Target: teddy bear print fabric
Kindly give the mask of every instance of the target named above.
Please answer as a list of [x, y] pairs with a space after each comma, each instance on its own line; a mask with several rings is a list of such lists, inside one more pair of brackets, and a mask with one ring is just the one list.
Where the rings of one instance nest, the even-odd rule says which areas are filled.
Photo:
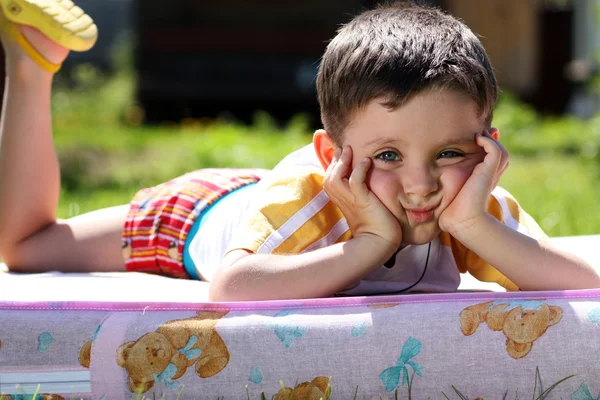
[[154, 331], [145, 334], [135, 341], [127, 342], [121, 345], [117, 351], [117, 364], [126, 370], [128, 374], [128, 386], [133, 393], [144, 393], [154, 386], [155, 380], [164, 383], [166, 387], [176, 386], [176, 380], [183, 376], [189, 368], [193, 368], [197, 376], [201, 378], [209, 378], [217, 374], [227, 366], [230, 357], [227, 347], [215, 328], [216, 322], [228, 312], [198, 312], [196, 316], [166, 322]]
[[[346, 298], [258, 303], [251, 307], [244, 303], [221, 308], [214, 304], [126, 304], [78, 309], [76, 304], [53, 306], [45, 310], [0, 310], [0, 393], [7, 399], [85, 398], [101, 399], [158, 398], [164, 399], [267, 398], [329, 399], [370, 398], [492, 399], [524, 397], [579, 400], [596, 399], [600, 393], [600, 368], [595, 357], [600, 348], [600, 298], [587, 294], [571, 298], [552, 293], [539, 297], [526, 293], [387, 296], [383, 298]], [[35, 385], [12, 385], [6, 382], [32, 382], [33, 372], [44, 370], [49, 379], [34, 398]], [[70, 390], [56, 384], [70, 378]]]
[[547, 305], [541, 300], [497, 300], [466, 307], [460, 314], [461, 330], [467, 336], [475, 333], [481, 323], [486, 323], [489, 328], [494, 331], [501, 331], [506, 337], [507, 354], [516, 359], [527, 356], [536, 340], [542, 336], [550, 326], [557, 324], [562, 319], [563, 311], [561, 307]]

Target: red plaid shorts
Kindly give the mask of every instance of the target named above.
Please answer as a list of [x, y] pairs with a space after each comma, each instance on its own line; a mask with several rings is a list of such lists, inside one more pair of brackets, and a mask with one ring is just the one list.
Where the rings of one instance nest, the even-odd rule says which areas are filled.
[[123, 254], [127, 270], [165, 275], [178, 278], [190, 278], [183, 265], [183, 249], [188, 234], [197, 217], [210, 205], [228, 193], [249, 184], [259, 181], [266, 171], [257, 169], [203, 169], [189, 173], [165, 183], [154, 187], [140, 190], [134, 197], [130, 204], [123, 231]]

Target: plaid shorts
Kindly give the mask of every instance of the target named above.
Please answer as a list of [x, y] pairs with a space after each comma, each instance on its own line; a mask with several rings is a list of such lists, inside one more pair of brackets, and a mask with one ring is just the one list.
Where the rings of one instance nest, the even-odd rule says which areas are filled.
[[123, 254], [127, 270], [165, 275], [178, 278], [191, 278], [183, 266], [183, 251], [187, 236], [197, 217], [209, 206], [228, 193], [249, 184], [259, 181], [266, 171], [257, 169], [204, 169], [189, 173], [165, 183], [154, 187], [140, 190], [133, 198], [125, 222], [122, 236], [123, 242]]

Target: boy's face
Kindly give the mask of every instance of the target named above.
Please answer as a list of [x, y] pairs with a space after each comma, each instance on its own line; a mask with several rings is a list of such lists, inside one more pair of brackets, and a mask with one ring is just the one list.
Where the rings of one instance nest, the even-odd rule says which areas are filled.
[[429, 90], [417, 94], [396, 110], [391, 111], [374, 100], [365, 108], [356, 112], [343, 136], [343, 146], [350, 146], [353, 151], [353, 168], [367, 156], [374, 161], [367, 177], [367, 184], [372, 191], [400, 222], [402, 229], [402, 245], [428, 243], [440, 233], [438, 221], [441, 214], [456, 196], [472, 173], [476, 165], [483, 161], [486, 152], [474, 142], [476, 133], [483, 133], [486, 127], [484, 117], [479, 115], [476, 104], [466, 96], [452, 90], [440, 91]]

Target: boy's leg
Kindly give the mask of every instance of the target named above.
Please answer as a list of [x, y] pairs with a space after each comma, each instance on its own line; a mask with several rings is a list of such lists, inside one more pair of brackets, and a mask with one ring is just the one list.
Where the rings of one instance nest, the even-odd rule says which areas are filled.
[[[14, 271], [36, 271], [53, 270], [76, 271], [125, 271], [121, 250], [121, 233], [127, 210], [126, 206], [112, 208], [64, 221], [56, 221], [56, 211], [60, 190], [60, 180], [59, 167], [52, 137], [51, 124], [50, 101], [53, 74], [41, 68], [29, 58], [22, 48], [9, 38], [5, 31], [0, 33], [6, 56], [6, 86], [0, 126], [0, 256]], [[21, 31], [27, 40], [45, 59], [54, 64], [60, 64], [69, 52], [30, 27], [22, 27]]]
[[75, 272], [118, 272], [125, 271], [125, 267], [122, 250], [122, 233], [124, 221], [130, 205], [123, 205], [99, 210], [66, 220], [59, 220], [49, 224], [19, 242], [6, 254], [0, 253], [12, 272], [39, 272], [52, 271]]

